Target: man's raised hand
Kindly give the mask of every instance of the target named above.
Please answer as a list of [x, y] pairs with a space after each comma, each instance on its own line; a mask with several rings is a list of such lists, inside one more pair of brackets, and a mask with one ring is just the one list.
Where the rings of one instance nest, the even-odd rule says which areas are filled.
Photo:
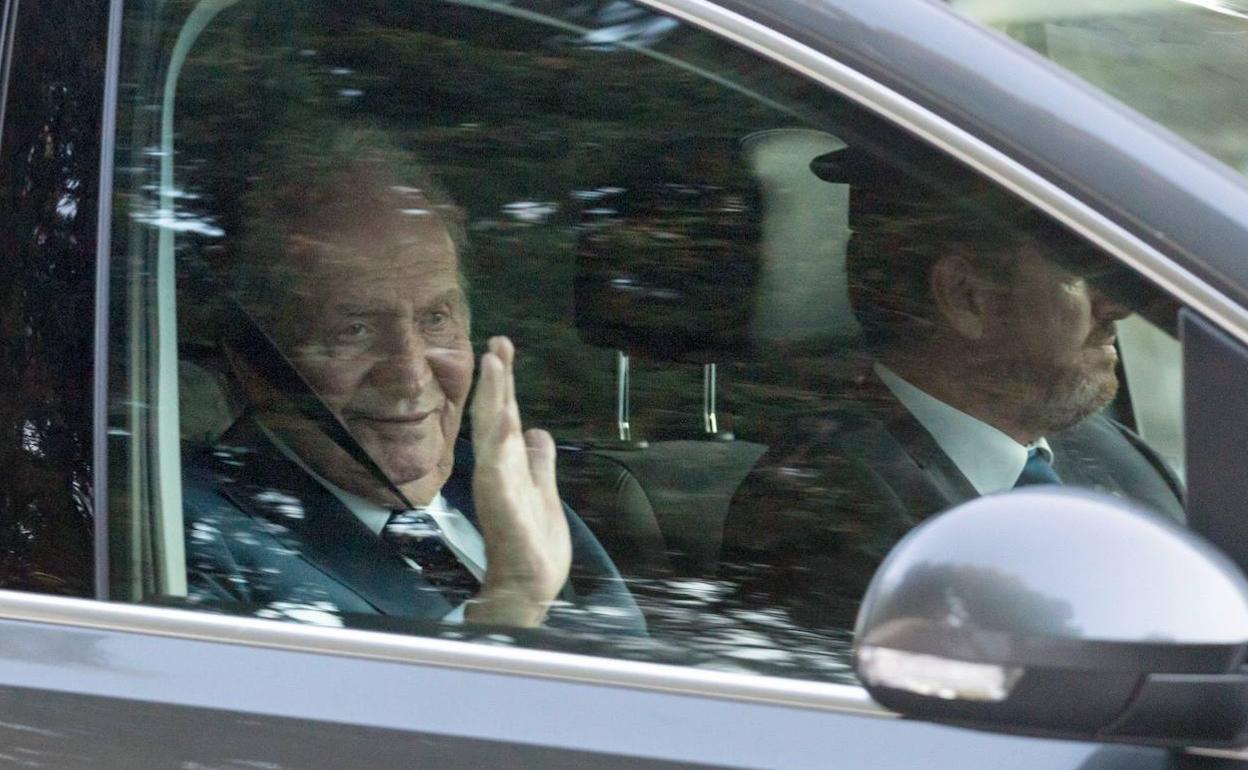
[[514, 387], [514, 347], [507, 337], [494, 337], [487, 342], [488, 351], [482, 357], [477, 389], [471, 407], [474, 454], [473, 501], [486, 546], [487, 567], [480, 592], [468, 606], [465, 616], [469, 621], [536, 627], [545, 617], [549, 605], [566, 582], [571, 562], [570, 536], [555, 477], [556, 449], [550, 433], [535, 428], [523, 432]]

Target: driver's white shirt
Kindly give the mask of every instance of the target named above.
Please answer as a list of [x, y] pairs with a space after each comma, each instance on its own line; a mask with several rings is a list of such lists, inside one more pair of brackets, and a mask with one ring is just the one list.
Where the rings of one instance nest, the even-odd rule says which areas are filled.
[[983, 495], [1012, 489], [1023, 470], [1029, 450], [1034, 447], [1052, 460], [1053, 454], [1047, 440], [1043, 437], [1028, 445], [1020, 444], [1002, 431], [941, 401], [905, 380], [886, 366], [877, 362], [873, 371], [892, 393], [926, 430], [979, 494]]

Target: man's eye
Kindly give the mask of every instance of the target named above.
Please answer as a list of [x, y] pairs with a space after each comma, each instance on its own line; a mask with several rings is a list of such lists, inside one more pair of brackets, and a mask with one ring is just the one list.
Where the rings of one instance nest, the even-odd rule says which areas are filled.
[[434, 330], [444, 329], [452, 321], [451, 312], [440, 310], [430, 312], [426, 317], [425, 323], [427, 328]]
[[372, 331], [371, 327], [365, 323], [355, 322], [342, 327], [335, 332], [336, 339], [343, 341], [354, 341], [366, 338], [371, 335]]

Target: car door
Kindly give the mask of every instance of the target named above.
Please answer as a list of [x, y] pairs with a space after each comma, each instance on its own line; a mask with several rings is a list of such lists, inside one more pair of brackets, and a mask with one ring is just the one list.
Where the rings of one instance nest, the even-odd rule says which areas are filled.
[[[743, 258], [730, 244], [762, 242], [768, 196], [764, 173], [743, 173], [742, 144], [830, 152], [844, 139], [819, 127], [857, 127], [891, 158], [921, 138], [1055, 217], [1233, 336], [1242, 339], [1232, 244], [1247, 237], [1232, 214], [1246, 192], [1162, 136], [992, 36], [925, 2], [880, 9], [844, 2], [817, 9], [785, 4], [730, 10], [710, 4], [442, 4], [350, 10], [326, 4], [318, 24], [298, 25], [296, 9], [249, 3], [140, 4], [102, 10], [12, 4], [3, 152], [9, 211], [4, 237], [20, 257], [5, 276], [6, 306], [23, 321], [3, 344], [25, 358], [1, 376], [11, 378], [6, 508], [13, 523], [2, 602], [5, 759], [19, 765], [151, 767], [532, 766], [890, 767], [1022, 764], [1033, 768], [1210, 766], [1224, 760], [1157, 749], [1002, 736], [898, 720], [872, 703], [845, 668], [849, 627], [827, 637], [775, 625], [777, 615], [720, 601], [715, 538], [699, 534], [731, 515], [737, 484], [778, 441], [764, 408], [793, 392], [750, 393], [782, 377], [716, 324], [790, 352], [819, 344], [844, 316], [802, 313], [811, 288], [838, 289], [827, 273], [790, 273], [757, 314], [740, 297], [767, 285], [757, 273], [723, 270]], [[561, 488], [642, 598], [653, 637], [642, 643], [595, 633], [478, 629], [419, 618], [371, 617], [309, 602], [189, 607], [182, 503], [185, 448], [235, 418], [207, 311], [222, 296], [187, 272], [220, 256], [219, 241], [248, 210], [197, 203], [248, 200], [236, 185], [263, 172], [236, 137], [257, 135], [291, 97], [297, 106], [329, 99], [340, 120], [365, 100], [369, 119], [411, 125], [402, 105], [438, 105], [417, 146], [462, 207], [473, 256], [474, 323], [508, 332], [540, 362], [519, 381], [527, 416], [552, 426], [564, 449]], [[1087, 143], [1074, 145], [1120, 174], [1149, 175], [1167, 203], [1090, 179], [1019, 113], [1047, 107]], [[1211, 425], [1187, 412], [1190, 499], [1242, 482], [1214, 463], [1191, 476], [1209, 436], [1241, 436], [1238, 419]], [[675, 277], [636, 242], [693, 243], [677, 256], [694, 267]], [[844, 249], [844, 218], [819, 236], [830, 254]], [[819, 383], [835, 358], [793, 363]], [[1227, 362], [1238, 342], [1219, 337], [1208, 360]], [[475, 87], [403, 75], [458, 72]], [[687, 314], [657, 322], [677, 289]], [[296, 111], [287, 130], [329, 129]], [[1138, 223], [1145, 214], [1165, 215], [1165, 237]], [[494, 110], [486, 97], [512, 92], [517, 104]], [[691, 488], [696, 470], [710, 467], [717, 475]], [[1149, 143], [1155, 164], [1127, 152]], [[255, 91], [228, 82], [242, 73]]]

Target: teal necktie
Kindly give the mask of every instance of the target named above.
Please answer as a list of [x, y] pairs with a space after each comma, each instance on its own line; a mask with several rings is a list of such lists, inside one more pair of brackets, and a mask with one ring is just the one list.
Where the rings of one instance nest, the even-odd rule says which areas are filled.
[[1037, 448], [1033, 448], [1028, 451], [1027, 460], [1019, 477], [1014, 486], [1016, 488], [1030, 485], [1051, 484], [1062, 485], [1062, 480], [1054, 470], [1046, 454]]

